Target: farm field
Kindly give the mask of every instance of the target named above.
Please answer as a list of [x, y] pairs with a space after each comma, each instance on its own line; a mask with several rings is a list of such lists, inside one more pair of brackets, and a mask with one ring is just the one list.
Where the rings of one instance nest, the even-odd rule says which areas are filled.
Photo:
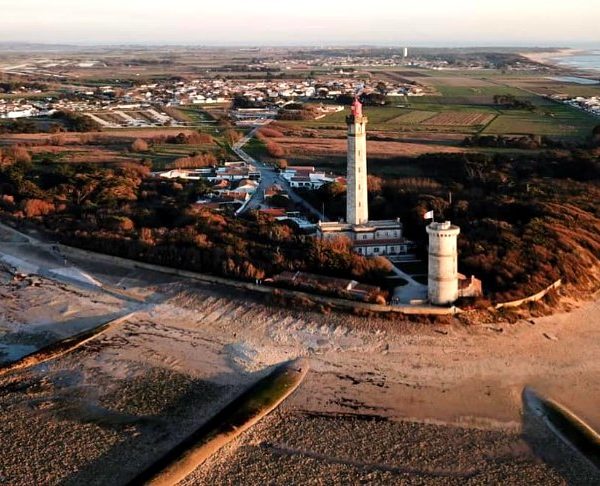
[[436, 115], [423, 121], [423, 123], [430, 125], [453, 126], [485, 126], [494, 118], [494, 114], [473, 112], [444, 112]]
[[[422, 134], [451, 133], [469, 135], [475, 134], [536, 135], [567, 139], [584, 139], [599, 122], [593, 116], [569, 106], [547, 99], [532, 92], [524, 85], [524, 89], [478, 79], [456, 78], [453, 83], [466, 83], [466, 86], [454, 85], [449, 81], [454, 78], [436, 78], [436, 82], [451, 83], [437, 85], [436, 89], [442, 94], [435, 96], [409, 97], [405, 103], [395, 99], [390, 105], [382, 107], [365, 106], [364, 110], [369, 119], [369, 131], [379, 131], [389, 133], [415, 133]], [[281, 122], [283, 124], [317, 130], [345, 129], [347, 110], [332, 114], [318, 120]], [[510, 95], [522, 101], [528, 101], [537, 108], [533, 111], [509, 108], [494, 104], [494, 95]], [[581, 87], [581, 92], [593, 93], [596, 87], [578, 86], [575, 91]], [[567, 83], [555, 83], [556, 86], [563, 86]], [[533, 78], [539, 82], [545, 82], [541, 78]], [[527, 78], [518, 78], [520, 84]], [[555, 82], [548, 80], [550, 86]]]

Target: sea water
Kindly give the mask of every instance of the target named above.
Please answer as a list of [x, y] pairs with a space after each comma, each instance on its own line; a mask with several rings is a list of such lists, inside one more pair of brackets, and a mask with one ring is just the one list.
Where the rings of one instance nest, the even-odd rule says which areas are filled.
[[583, 51], [579, 51], [570, 55], [553, 58], [552, 61], [562, 66], [588, 70], [600, 73], [600, 48], [596, 48], [594, 49], [590, 49]]

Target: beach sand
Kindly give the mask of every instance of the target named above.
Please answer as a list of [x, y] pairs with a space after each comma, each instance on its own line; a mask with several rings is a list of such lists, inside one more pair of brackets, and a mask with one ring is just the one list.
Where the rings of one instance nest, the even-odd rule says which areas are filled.
[[562, 57], [566, 57], [574, 55], [583, 52], [580, 49], [567, 48], [563, 49], [558, 49], [554, 51], [542, 52], [521, 52], [520, 54], [526, 57], [532, 61], [538, 63], [560, 67], [565, 67], [559, 65], [554, 59]]
[[[521, 392], [528, 385], [566, 405], [595, 428], [600, 430], [600, 298], [578, 303], [572, 312], [517, 322], [467, 325], [456, 320], [449, 324], [422, 324], [273, 307], [247, 294], [142, 271], [111, 268], [94, 269], [93, 261], [84, 269], [103, 282], [125, 286], [130, 293], [148, 296], [136, 309], [134, 317], [72, 353], [30, 369], [0, 377], [0, 480], [12, 485], [47, 484], [124, 484], [190, 433], [275, 364], [301, 356], [308, 358], [311, 370], [298, 390], [278, 409], [212, 457], [181, 484], [307, 484], [371, 482], [381, 484], [463, 484], [500, 483], [589, 484], [600, 479], [523, 412]], [[84, 289], [40, 278], [37, 284], [24, 285], [17, 291], [9, 278], [1, 282], [0, 340], [19, 329], [35, 343], [40, 322], [48, 334], [62, 328], [66, 321], [76, 329], [93, 324], [89, 316], [104, 316], [134, 305], [94, 289]], [[30, 305], [51, 300], [52, 306]]]

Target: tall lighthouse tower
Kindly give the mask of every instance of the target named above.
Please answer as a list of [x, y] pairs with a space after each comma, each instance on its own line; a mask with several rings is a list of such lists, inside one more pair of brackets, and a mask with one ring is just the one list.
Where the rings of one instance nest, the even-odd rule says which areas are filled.
[[350, 239], [354, 251], [364, 256], [387, 256], [406, 255], [411, 253], [415, 245], [403, 237], [403, 226], [399, 219], [387, 220], [369, 220], [368, 209], [366, 134], [367, 117], [363, 115], [361, 103], [356, 98], [351, 108], [351, 114], [345, 118], [348, 126], [347, 139], [347, 195], [346, 218], [345, 222], [336, 221], [318, 222], [317, 235], [322, 238], [330, 239], [344, 237]]
[[366, 125], [368, 121], [367, 117], [363, 115], [362, 109], [362, 105], [357, 98], [353, 104], [351, 110], [351, 114], [345, 118], [348, 126], [347, 149], [347, 196], [346, 219], [348, 224], [355, 225], [362, 225], [368, 223], [368, 205], [366, 139]]

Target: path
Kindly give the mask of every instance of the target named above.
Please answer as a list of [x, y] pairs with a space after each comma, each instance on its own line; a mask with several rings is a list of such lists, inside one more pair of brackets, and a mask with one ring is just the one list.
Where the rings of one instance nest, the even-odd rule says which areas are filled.
[[394, 287], [393, 302], [396, 303], [408, 304], [413, 300], [423, 300], [427, 299], [427, 286], [416, 281], [409, 275], [398, 268], [391, 261], [392, 265], [392, 271], [398, 276], [407, 281], [406, 285]]
[[321, 221], [328, 221], [327, 217], [315, 208], [291, 188], [288, 182], [275, 168], [256, 159], [243, 150], [243, 146], [247, 144], [255, 135], [258, 130], [273, 120], [269, 120], [264, 124], [253, 129], [243, 138], [232, 147], [232, 150], [244, 161], [257, 167], [261, 174], [261, 178], [259, 186], [249, 201], [248, 201], [238, 210], [237, 215], [242, 214], [250, 210], [254, 210], [259, 209], [265, 205], [265, 192], [267, 188], [275, 184], [281, 186], [295, 204], [299, 205]]

